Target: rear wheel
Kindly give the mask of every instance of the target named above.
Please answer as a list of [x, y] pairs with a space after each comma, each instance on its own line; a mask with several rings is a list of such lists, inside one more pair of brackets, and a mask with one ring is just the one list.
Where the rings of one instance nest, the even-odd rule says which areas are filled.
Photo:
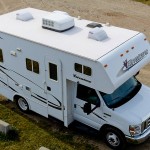
[[104, 136], [105, 141], [107, 145], [113, 149], [120, 150], [121, 150], [125, 149], [126, 145], [126, 141], [124, 136], [122, 132], [117, 129], [112, 127], [109, 127], [105, 129]]
[[29, 107], [27, 102], [24, 98], [20, 97], [17, 99], [17, 105], [21, 111], [26, 112], [28, 112], [29, 111]]

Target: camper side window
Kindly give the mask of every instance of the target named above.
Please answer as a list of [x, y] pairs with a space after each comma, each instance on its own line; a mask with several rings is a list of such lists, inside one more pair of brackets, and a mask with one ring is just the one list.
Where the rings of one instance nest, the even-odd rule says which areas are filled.
[[49, 78], [53, 80], [58, 81], [57, 72], [57, 65], [52, 63], [49, 63]]
[[3, 62], [3, 53], [1, 48], [0, 51], [0, 62]]
[[26, 58], [26, 66], [27, 70], [31, 71], [35, 73], [39, 74], [39, 63], [36, 61]]
[[81, 73], [85, 74], [86, 75], [91, 76], [92, 75], [92, 71], [90, 67], [86, 66], [76, 63], [75, 62], [74, 67], [75, 71]]
[[100, 100], [95, 90], [93, 89], [80, 84], [78, 84], [77, 89], [77, 93], [76, 97], [87, 102], [95, 105], [99, 104]]

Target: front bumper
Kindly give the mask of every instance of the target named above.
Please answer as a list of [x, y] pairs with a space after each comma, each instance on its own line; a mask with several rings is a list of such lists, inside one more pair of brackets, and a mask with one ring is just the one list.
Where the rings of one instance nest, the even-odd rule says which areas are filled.
[[138, 144], [142, 143], [148, 139], [150, 135], [150, 128], [146, 130], [143, 134], [133, 137], [129, 136], [125, 136], [127, 141], [127, 142], [131, 143]]

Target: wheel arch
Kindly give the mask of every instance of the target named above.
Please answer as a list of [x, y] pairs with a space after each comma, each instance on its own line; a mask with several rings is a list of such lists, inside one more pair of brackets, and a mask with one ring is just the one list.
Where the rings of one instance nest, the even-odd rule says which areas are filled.
[[114, 128], [120, 132], [124, 137], [125, 135], [122, 131], [122, 130], [112, 125], [108, 124], [104, 124], [100, 129], [100, 131], [99, 129], [100, 133], [104, 133], [107, 128]]
[[30, 102], [29, 104], [28, 99], [21, 95], [17, 94], [15, 94], [13, 98], [13, 102], [17, 103], [17, 100], [20, 98], [22, 98], [26, 100], [28, 104], [30, 110]]

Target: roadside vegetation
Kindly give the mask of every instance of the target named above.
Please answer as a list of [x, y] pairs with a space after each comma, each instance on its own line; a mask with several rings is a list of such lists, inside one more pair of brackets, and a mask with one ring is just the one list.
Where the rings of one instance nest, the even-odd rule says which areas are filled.
[[150, 0], [135, 0], [133, 1], [141, 2], [145, 4], [150, 5]]
[[[1, 133], [0, 134], [0, 149], [7, 150], [37, 150], [42, 146], [46, 147], [52, 150], [70, 150], [77, 149], [90, 150], [94, 150], [98, 148], [94, 144], [88, 142], [92, 138], [88, 135], [83, 136], [83, 134], [76, 132], [73, 128], [69, 129], [64, 127], [62, 122], [57, 121], [53, 118], [48, 119], [38, 115], [32, 112], [28, 114], [24, 114], [18, 110], [14, 104], [12, 104], [12, 102], [4, 100], [4, 98], [0, 96], [0, 119], [6, 122], [7, 122], [13, 126], [13, 131], [9, 131], [12, 132], [6, 136]], [[96, 141], [96, 139], [92, 139], [92, 141]]]

